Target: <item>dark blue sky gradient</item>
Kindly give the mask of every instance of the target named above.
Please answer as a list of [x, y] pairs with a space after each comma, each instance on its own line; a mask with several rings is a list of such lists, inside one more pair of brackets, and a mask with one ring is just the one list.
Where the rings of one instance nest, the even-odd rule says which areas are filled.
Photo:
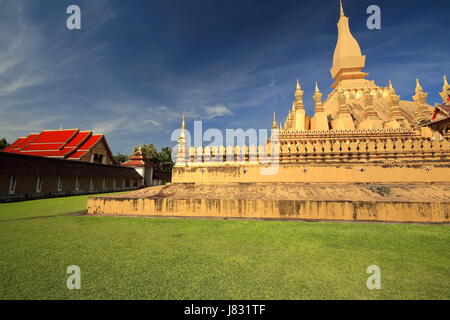
[[[272, 111], [276, 110], [281, 121], [291, 106], [295, 82], [298, 77], [305, 92], [305, 102], [308, 112], [312, 113], [314, 81], [318, 81], [324, 96], [330, 92], [331, 78], [329, 72], [337, 36], [336, 24], [339, 17], [339, 0], [310, 1], [250, 0], [183, 0], [148, 1], [102, 0], [2, 0], [0, 4], [0, 134], [11, 141], [19, 136], [44, 129], [71, 128], [90, 129], [105, 133], [113, 152], [131, 153], [133, 146], [144, 143], [153, 143], [160, 147], [174, 144], [170, 139], [172, 131], [179, 127], [181, 113], [186, 112], [189, 128], [194, 120], [204, 120], [203, 128], [267, 128], [271, 126]], [[370, 78], [383, 87], [390, 79], [403, 100], [411, 100], [416, 77], [420, 77], [424, 88], [429, 92], [429, 104], [437, 102], [444, 72], [450, 75], [450, 58], [449, 23], [450, 1], [386, 0], [382, 1], [344, 0], [344, 7], [353, 33], [367, 58], [366, 69]], [[80, 5], [82, 12], [82, 31], [69, 31], [66, 27], [66, 7], [71, 4]], [[366, 29], [366, 8], [372, 4], [380, 5], [382, 13], [382, 30]]]

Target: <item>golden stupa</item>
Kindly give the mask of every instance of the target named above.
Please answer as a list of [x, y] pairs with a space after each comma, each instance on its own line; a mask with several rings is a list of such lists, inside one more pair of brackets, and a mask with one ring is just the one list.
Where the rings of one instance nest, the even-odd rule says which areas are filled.
[[259, 145], [189, 147], [186, 138], [186, 127], [184, 115], [178, 146], [176, 164], [173, 169], [171, 185], [146, 189], [136, 192], [119, 196], [89, 199], [89, 214], [135, 214], [169, 216], [236, 217], [329, 220], [434, 222], [449, 222], [450, 157], [450, 87], [445, 77], [441, 96], [444, 103], [436, 108], [427, 104], [427, 95], [417, 78], [413, 101], [401, 100], [392, 83], [381, 87], [367, 78], [368, 74], [364, 72], [365, 58], [357, 41], [353, 36], [341, 3], [337, 42], [330, 71], [333, 81], [332, 90], [323, 103], [317, 82], [313, 96], [315, 103], [314, 115], [310, 117], [305, 111], [301, 84], [297, 81], [294, 94], [295, 99], [283, 125], [278, 125], [274, 113], [271, 140]]

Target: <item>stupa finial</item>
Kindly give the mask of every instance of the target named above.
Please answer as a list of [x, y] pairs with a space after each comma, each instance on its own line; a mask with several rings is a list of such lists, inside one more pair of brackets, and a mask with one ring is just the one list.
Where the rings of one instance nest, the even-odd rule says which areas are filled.
[[141, 147], [140, 145], [135, 148], [134, 156], [142, 156], [142, 145]]
[[450, 84], [448, 84], [446, 75], [445, 74], [443, 80], [444, 78], [444, 86], [448, 86]]
[[315, 102], [315, 106], [316, 112], [323, 111], [322, 109], [322, 105], [321, 101], [322, 97], [322, 93], [320, 91], [318, 86], [318, 82], [316, 81], [315, 85], [315, 89], [314, 93], [313, 98]]
[[341, 17], [345, 17], [345, 15], [343, 7], [342, 0], [340, 0], [340, 15]]
[[301, 87], [298, 78], [296, 84], [296, 89], [299, 90], [301, 90]]
[[179, 139], [182, 140], [184, 140], [185, 136], [185, 128], [186, 130], [185, 121], [185, 116], [183, 112], [182, 118], [182, 122], [180, 135]]
[[392, 94], [396, 94], [396, 92], [394, 88], [391, 80], [389, 80], [389, 94], [394, 95]]
[[420, 92], [424, 90], [423, 89], [420, 83], [420, 81], [418, 77], [416, 80], [416, 92]]
[[272, 129], [277, 129], [276, 113], [274, 110], [273, 114], [273, 118]]

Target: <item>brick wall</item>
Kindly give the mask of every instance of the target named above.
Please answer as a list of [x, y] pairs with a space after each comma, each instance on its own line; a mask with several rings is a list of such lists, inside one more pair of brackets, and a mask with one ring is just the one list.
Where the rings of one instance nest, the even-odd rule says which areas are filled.
[[143, 179], [134, 169], [111, 165], [106, 165], [82, 162], [21, 155], [0, 152], [0, 201], [15, 201], [40, 198], [109, 192], [136, 189], [142, 187]]

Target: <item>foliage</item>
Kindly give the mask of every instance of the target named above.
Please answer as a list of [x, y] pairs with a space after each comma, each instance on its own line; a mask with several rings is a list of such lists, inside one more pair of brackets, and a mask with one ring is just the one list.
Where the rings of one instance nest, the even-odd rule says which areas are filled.
[[163, 147], [159, 153], [159, 164], [161, 168], [172, 168], [174, 164], [171, 157], [172, 149], [169, 147]]
[[118, 166], [119, 165], [120, 165], [128, 160], [128, 155], [123, 154], [119, 153], [118, 153], [114, 155], [113, 154], [113, 158]]
[[[174, 164], [172, 160], [171, 155], [172, 149], [169, 147], [163, 147], [159, 153], [157, 149], [154, 144], [146, 144], [140, 146], [143, 155], [146, 160], [158, 167], [162, 169], [168, 169], [172, 168]], [[139, 146], [134, 149], [135, 152]]]
[[2, 138], [1, 140], [0, 138], [0, 150], [2, 150], [9, 146], [10, 145], [7, 141], [6, 138]]

